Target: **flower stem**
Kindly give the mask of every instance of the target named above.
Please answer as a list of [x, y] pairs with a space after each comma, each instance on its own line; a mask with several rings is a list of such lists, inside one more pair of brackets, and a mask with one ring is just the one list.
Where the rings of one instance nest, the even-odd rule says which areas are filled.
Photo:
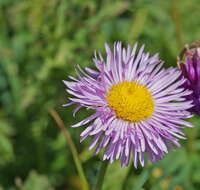
[[83, 190], [87, 190], [89, 189], [89, 185], [86, 178], [81, 162], [79, 158], [79, 156], [75, 145], [70, 135], [65, 126], [63, 121], [59, 115], [54, 109], [50, 109], [49, 112], [53, 119], [56, 121], [57, 125], [61, 130], [62, 131], [71, 151], [76, 167], [81, 180], [83, 184]]
[[95, 185], [93, 190], [101, 190], [103, 185], [105, 175], [108, 165], [108, 161], [103, 161], [100, 168], [99, 173], [98, 171], [97, 181]]

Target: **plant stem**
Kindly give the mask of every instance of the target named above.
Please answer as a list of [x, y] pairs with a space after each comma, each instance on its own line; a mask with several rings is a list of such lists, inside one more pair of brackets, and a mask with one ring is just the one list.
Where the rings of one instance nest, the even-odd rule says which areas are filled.
[[63, 133], [72, 153], [73, 158], [78, 172], [80, 178], [83, 184], [83, 190], [88, 190], [89, 188], [89, 186], [81, 164], [77, 150], [75, 144], [74, 144], [68, 131], [67, 131], [63, 121], [60, 117], [58, 113], [53, 109], [50, 109], [49, 112], [52, 117], [56, 122], [58, 127], [60, 128]]
[[105, 175], [108, 165], [108, 161], [103, 161], [100, 168], [99, 173], [98, 171], [97, 181], [95, 185], [93, 190], [101, 190], [102, 188]]

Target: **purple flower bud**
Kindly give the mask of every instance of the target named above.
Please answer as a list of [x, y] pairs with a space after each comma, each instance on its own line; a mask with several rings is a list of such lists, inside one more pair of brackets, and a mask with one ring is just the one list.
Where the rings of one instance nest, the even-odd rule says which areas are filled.
[[187, 50], [185, 54], [186, 58], [184, 62], [180, 64], [181, 72], [182, 70], [182, 75], [186, 78], [186, 82], [184, 83], [184, 87], [192, 91], [192, 94], [188, 95], [186, 99], [193, 100], [193, 101], [194, 106], [189, 110], [196, 113], [200, 115], [200, 48], [196, 48], [196, 49]]

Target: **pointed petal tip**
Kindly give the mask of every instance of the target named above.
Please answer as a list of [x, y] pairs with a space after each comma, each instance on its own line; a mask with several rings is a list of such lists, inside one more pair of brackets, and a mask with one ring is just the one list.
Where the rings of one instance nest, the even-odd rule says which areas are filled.
[[62, 81], [67, 87], [67, 81], [66, 80], [62, 80]]

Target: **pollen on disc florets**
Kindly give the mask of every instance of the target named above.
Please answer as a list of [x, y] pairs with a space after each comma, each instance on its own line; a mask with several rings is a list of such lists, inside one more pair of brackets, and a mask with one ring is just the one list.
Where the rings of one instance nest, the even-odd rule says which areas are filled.
[[131, 81], [125, 81], [113, 85], [109, 90], [107, 94], [107, 99], [109, 107], [111, 107], [115, 112], [117, 117], [126, 120], [133, 122], [136, 122], [147, 118], [153, 114], [154, 110], [154, 105], [151, 93], [150, 93], [146, 87], [134, 81], [130, 82]]

